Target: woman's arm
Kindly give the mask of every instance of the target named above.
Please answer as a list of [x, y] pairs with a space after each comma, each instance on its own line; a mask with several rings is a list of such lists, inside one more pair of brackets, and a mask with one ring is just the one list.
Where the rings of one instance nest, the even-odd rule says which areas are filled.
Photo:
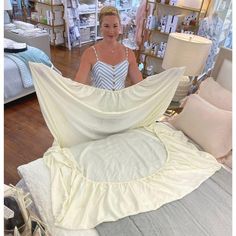
[[129, 50], [128, 55], [129, 65], [128, 76], [131, 81], [132, 84], [135, 84], [139, 82], [143, 79], [142, 76], [141, 72], [139, 71], [135, 56], [133, 51], [129, 49], [127, 50]]
[[91, 48], [87, 48], [82, 55], [79, 67], [79, 69], [76, 74], [75, 78], [75, 82], [76, 81], [83, 84], [90, 85], [90, 78], [89, 76], [92, 64], [91, 63]]

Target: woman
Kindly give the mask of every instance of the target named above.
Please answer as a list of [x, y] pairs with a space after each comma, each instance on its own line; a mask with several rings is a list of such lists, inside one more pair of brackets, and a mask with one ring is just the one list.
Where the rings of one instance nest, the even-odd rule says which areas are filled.
[[[75, 80], [81, 83], [94, 86], [99, 88], [113, 90], [119, 90], [125, 88], [125, 82], [127, 77], [129, 78], [132, 84], [135, 84], [142, 80], [142, 76], [139, 70], [137, 65], [135, 56], [132, 50], [125, 47], [117, 41], [120, 31], [121, 24], [119, 15], [118, 10], [114, 7], [110, 6], [106, 6], [101, 9], [99, 17], [100, 28], [103, 38], [102, 40], [93, 46], [86, 49], [82, 56], [80, 66], [76, 76]], [[90, 70], [91, 72], [91, 78], [90, 75]]]

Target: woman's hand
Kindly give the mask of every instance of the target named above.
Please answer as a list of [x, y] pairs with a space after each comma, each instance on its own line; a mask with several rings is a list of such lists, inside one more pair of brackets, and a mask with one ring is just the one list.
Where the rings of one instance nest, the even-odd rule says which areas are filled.
[[139, 71], [138, 66], [136, 60], [136, 58], [133, 51], [129, 49], [128, 48], [129, 52], [128, 55], [129, 67], [128, 72], [128, 76], [131, 81], [132, 84], [135, 84], [139, 82], [143, 79], [142, 76], [141, 72]]

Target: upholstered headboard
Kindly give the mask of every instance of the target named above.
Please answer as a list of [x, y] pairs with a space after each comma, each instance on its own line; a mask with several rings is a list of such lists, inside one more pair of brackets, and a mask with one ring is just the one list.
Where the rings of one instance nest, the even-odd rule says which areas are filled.
[[10, 17], [7, 11], [4, 10], [4, 24], [8, 24], [11, 23]]
[[221, 47], [215, 63], [215, 65], [212, 71], [211, 76], [219, 83], [225, 88], [230, 91], [232, 91], [232, 50], [228, 48]]

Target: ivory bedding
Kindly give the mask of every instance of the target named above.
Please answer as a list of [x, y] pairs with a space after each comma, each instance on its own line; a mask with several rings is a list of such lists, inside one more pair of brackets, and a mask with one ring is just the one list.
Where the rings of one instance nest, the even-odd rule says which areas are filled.
[[198, 188], [181, 199], [164, 205], [156, 210], [126, 217], [114, 222], [103, 223], [97, 226], [96, 229], [82, 230], [71, 230], [55, 227], [53, 219], [51, 199], [50, 196], [50, 173], [42, 158], [37, 159], [37, 160], [25, 165], [20, 166], [18, 170], [24, 180], [19, 183], [19, 187], [30, 193], [42, 220], [47, 223], [47, 226], [52, 235], [59, 236], [99, 236], [156, 236], [184, 236], [182, 235], [193, 236], [205, 235], [210, 236], [232, 236], [232, 174], [222, 168], [207, 180]]
[[179, 78], [183, 73], [183, 68], [174, 68], [149, 78], [129, 88], [114, 92], [98, 89], [77, 83], [61, 76], [51, 69], [41, 64], [30, 63], [36, 91], [44, 117], [49, 128], [55, 139], [55, 143], [45, 154], [43, 158], [50, 171], [52, 209], [55, 225], [67, 229], [90, 229], [103, 222], [117, 220], [126, 216], [157, 209], [164, 204], [181, 198], [195, 189], [204, 181], [221, 168], [214, 157], [207, 153], [200, 151], [183, 136], [183, 134], [155, 121], [164, 113], [174, 94]]

